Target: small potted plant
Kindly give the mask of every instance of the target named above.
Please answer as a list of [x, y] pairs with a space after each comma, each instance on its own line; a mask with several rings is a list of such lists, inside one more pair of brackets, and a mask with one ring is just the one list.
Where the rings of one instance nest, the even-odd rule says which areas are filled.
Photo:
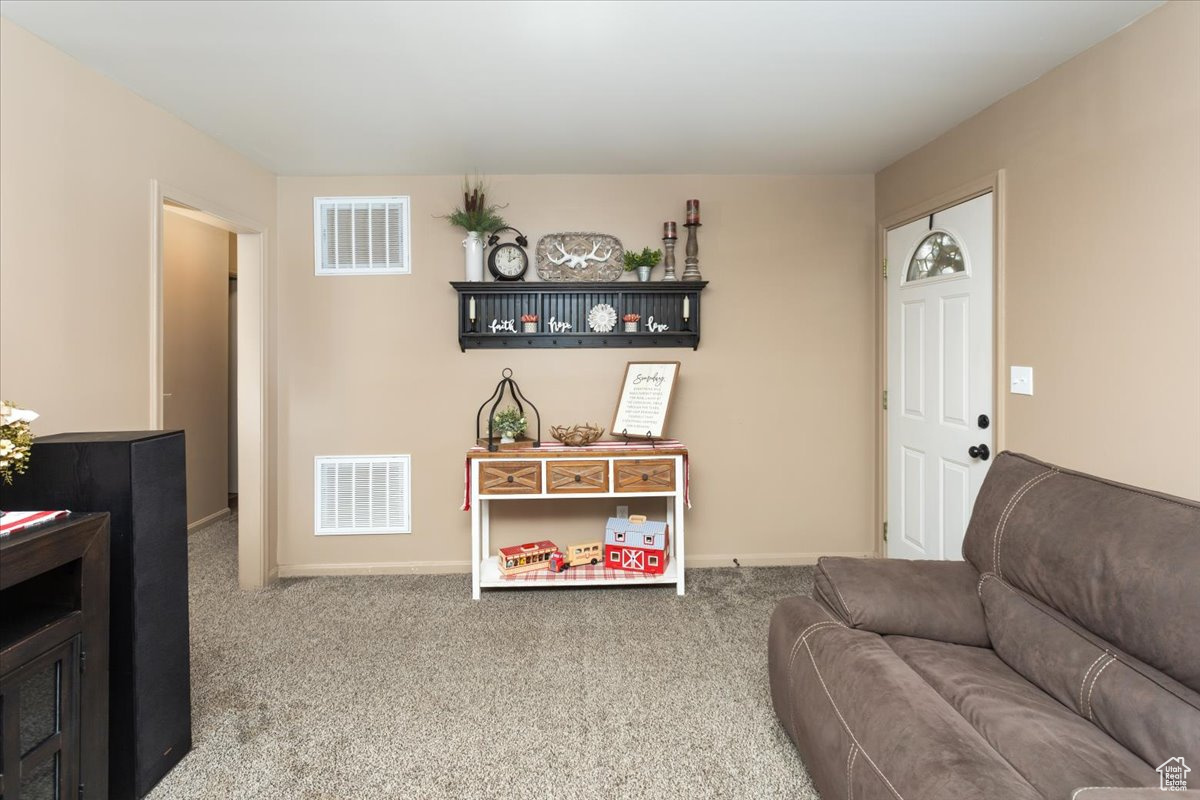
[[638, 280], [642, 282], [649, 282], [651, 271], [659, 262], [662, 256], [662, 250], [651, 250], [647, 247], [639, 253], [632, 251], [624, 251], [623, 258], [625, 271], [637, 271]]
[[525, 314], [521, 317], [524, 333], [537, 333], [539, 317], [537, 314]]
[[493, 417], [492, 422], [493, 430], [500, 435], [502, 444], [510, 444], [515, 442], [517, 437], [523, 435], [527, 428], [527, 421], [514, 406], [507, 406], [496, 413]]
[[628, 313], [622, 316], [625, 332], [638, 332], [638, 324], [641, 318], [639, 314], [633, 313]]

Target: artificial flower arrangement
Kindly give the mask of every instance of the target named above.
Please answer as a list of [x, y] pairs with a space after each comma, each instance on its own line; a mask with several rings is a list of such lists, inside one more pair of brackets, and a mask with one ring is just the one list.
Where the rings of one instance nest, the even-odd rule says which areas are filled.
[[18, 408], [9, 402], [0, 403], [0, 476], [6, 484], [11, 485], [13, 476], [24, 474], [28, 467], [33, 437], [28, 424], [37, 419], [39, 415], [31, 410]]
[[640, 314], [634, 313], [626, 313], [622, 318], [626, 332], [637, 332], [639, 323], [641, 318]]
[[519, 436], [523, 435], [527, 428], [527, 421], [518, 409], [512, 406], [507, 406], [496, 413], [492, 420], [494, 431], [500, 435], [502, 443], [511, 443]]
[[537, 324], [539, 320], [539, 316], [536, 314], [524, 314], [520, 317], [523, 324], [524, 333], [537, 333]]

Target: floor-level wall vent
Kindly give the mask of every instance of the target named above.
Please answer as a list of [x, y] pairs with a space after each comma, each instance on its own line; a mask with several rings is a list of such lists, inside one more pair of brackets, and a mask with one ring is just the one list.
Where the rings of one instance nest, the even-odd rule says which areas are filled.
[[319, 457], [315, 458], [315, 534], [320, 535], [411, 533], [411, 458], [408, 454], [383, 456], [351, 456]]

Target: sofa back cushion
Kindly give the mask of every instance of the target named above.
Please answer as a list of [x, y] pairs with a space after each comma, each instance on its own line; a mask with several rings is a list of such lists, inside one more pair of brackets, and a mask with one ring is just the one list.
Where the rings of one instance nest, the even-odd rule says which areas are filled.
[[1061, 468], [1018, 454], [1003, 452], [996, 458], [977, 498], [963, 546], [963, 555], [982, 574], [990, 574], [1027, 594], [1116, 649], [1152, 667], [1194, 691], [1200, 691], [1200, 575], [1200, 503], [1119, 484]]
[[1099, 727], [1119, 743], [1154, 767], [1173, 756], [1200, 760], [1200, 694], [1096, 637], [1049, 607], [990, 573], [982, 577], [979, 588], [991, 641], [996, 654], [1014, 670], [1066, 706]]

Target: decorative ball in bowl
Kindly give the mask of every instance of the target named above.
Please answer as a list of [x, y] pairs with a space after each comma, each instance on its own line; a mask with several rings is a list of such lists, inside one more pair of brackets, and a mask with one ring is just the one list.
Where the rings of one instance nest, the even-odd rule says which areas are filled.
[[551, 426], [550, 432], [555, 439], [568, 446], [584, 446], [596, 442], [603, 434], [605, 429], [592, 424], [564, 426]]

